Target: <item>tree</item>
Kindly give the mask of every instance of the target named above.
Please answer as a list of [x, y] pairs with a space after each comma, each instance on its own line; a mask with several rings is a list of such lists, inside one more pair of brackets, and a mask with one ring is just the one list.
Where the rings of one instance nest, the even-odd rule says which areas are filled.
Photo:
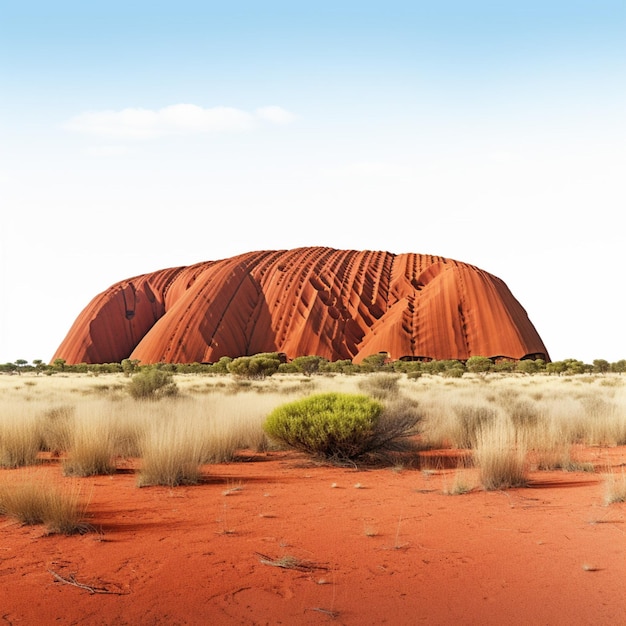
[[136, 372], [139, 366], [140, 361], [137, 359], [132, 359], [126, 358], [121, 361], [121, 365], [122, 371], [127, 377]]
[[618, 373], [622, 373], [626, 372], [626, 359], [623, 359], [618, 361], [611, 364], [611, 372]]
[[47, 366], [41, 359], [35, 359], [32, 361], [35, 368], [36, 373], [40, 375], [41, 372], [46, 370]]
[[593, 362], [593, 372], [596, 373], [604, 374], [610, 371], [611, 366], [610, 366], [609, 362], [603, 359], [595, 359]]
[[52, 366], [52, 368], [57, 371], [64, 371], [65, 369], [66, 364], [66, 360], [61, 358], [57, 358], [53, 361]]

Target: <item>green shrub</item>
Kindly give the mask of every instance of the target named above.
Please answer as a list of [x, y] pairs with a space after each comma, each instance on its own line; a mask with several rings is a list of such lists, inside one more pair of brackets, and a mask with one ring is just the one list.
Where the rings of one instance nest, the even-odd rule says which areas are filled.
[[229, 372], [238, 377], [249, 379], [262, 379], [266, 377], [271, 376], [277, 372], [281, 364], [281, 360], [278, 353], [264, 353], [252, 356], [245, 356], [236, 358], [227, 365]]
[[301, 356], [294, 358], [291, 364], [295, 369], [295, 371], [300, 372], [308, 376], [319, 372], [322, 366], [327, 363], [327, 360], [315, 355], [309, 356]]
[[128, 389], [131, 396], [136, 399], [157, 399], [162, 397], [173, 396], [179, 392], [175, 382], [173, 382], [173, 374], [154, 367], [149, 367], [142, 370], [138, 373], [132, 376]]
[[481, 356], [471, 356], [466, 362], [466, 368], [468, 372], [475, 373], [487, 373], [493, 369], [493, 363], [489, 358]]
[[364, 395], [333, 393], [315, 395], [277, 407], [268, 417], [263, 428], [270, 438], [283, 442], [289, 446], [329, 460], [342, 461], [355, 459], [372, 450], [372, 446], [376, 446], [377, 427], [383, 408], [382, 404]]

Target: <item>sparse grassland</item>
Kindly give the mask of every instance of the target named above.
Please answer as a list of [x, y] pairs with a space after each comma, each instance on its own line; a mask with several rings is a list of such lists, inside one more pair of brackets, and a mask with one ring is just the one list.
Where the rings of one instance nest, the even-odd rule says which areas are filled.
[[10, 468], [39, 463], [43, 455], [59, 459], [66, 476], [82, 476], [113, 473], [121, 459], [137, 459], [138, 485], [166, 484], [170, 486], [198, 482], [203, 465], [231, 461], [244, 450], [261, 453], [272, 446], [264, 431], [265, 418], [278, 406], [319, 393], [365, 393], [384, 403], [385, 431], [396, 435], [395, 423], [406, 434], [406, 422], [417, 423], [418, 432], [404, 439], [418, 445], [399, 446], [405, 457], [398, 462], [410, 467], [421, 449], [464, 448], [480, 473], [480, 481], [485, 490], [521, 485], [530, 469], [594, 470], [576, 458], [576, 446], [620, 446], [626, 444], [626, 379], [619, 375], [574, 376], [472, 375], [456, 378], [425, 375], [415, 379], [405, 375], [376, 373], [355, 375], [276, 375], [261, 381], [242, 381], [228, 375], [176, 375], [173, 379], [179, 393], [157, 401], [132, 398], [129, 390], [132, 380], [118, 373], [95, 376], [76, 374], [48, 376], [0, 376], [0, 466]]
[[[178, 394], [157, 399], [132, 398], [124, 374], [57, 374], [39, 377], [24, 373], [20, 376], [0, 375], [0, 450], [6, 466], [0, 469], [0, 530], [2, 537], [3, 612], [7, 620], [37, 623], [32, 611], [58, 622], [79, 622], [94, 611], [94, 592], [120, 595], [106, 609], [110, 623], [139, 623], [147, 617], [189, 624], [206, 610], [207, 589], [215, 619], [244, 621], [260, 611], [286, 623], [338, 617], [376, 623], [418, 614], [435, 623], [463, 620], [475, 606], [480, 614], [504, 624], [512, 612], [532, 608], [537, 622], [619, 623], [625, 562], [616, 546], [623, 539], [626, 449], [626, 376], [617, 374], [569, 376], [473, 375], [451, 378], [435, 375], [379, 377], [375, 374], [278, 374], [263, 380], [237, 380], [229, 375], [175, 374]], [[394, 454], [338, 466], [273, 444], [263, 432], [267, 416], [277, 407], [315, 394], [365, 394], [383, 403], [384, 439], [392, 435]], [[554, 608], [550, 602], [556, 584], [563, 602]], [[449, 597], [469, 598], [453, 604], [457, 612], [451, 618]], [[96, 536], [47, 536], [93, 531]]]

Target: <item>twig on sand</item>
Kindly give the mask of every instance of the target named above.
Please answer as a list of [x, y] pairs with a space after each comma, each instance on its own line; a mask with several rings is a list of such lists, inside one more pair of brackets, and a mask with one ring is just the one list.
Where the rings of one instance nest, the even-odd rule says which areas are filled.
[[277, 559], [273, 559], [270, 557], [257, 552], [256, 554], [260, 557], [260, 562], [263, 564], [286, 569], [290, 569], [304, 572], [311, 571], [318, 569], [328, 569], [328, 567], [321, 564], [308, 561], [304, 561], [292, 556], [287, 555]]
[[127, 591], [110, 590], [104, 587], [100, 587], [92, 586], [78, 582], [73, 574], [66, 578], [48, 568], [48, 572], [59, 582], [79, 588], [88, 591], [92, 594], [102, 594], [123, 595], [127, 595], [131, 592]]
[[319, 607], [312, 607], [314, 608], [309, 608], [304, 610], [316, 611], [320, 613], [324, 614], [328, 616], [332, 619], [337, 619], [339, 616], [339, 612], [334, 610], [326, 609]]

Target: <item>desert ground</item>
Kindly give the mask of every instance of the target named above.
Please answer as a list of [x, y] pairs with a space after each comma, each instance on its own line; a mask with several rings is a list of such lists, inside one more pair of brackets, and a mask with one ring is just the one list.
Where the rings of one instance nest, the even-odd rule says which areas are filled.
[[[414, 399], [424, 412], [426, 446], [385, 465], [332, 466], [295, 451], [251, 443], [258, 434], [249, 429], [229, 454], [202, 464], [197, 485], [138, 487], [142, 458], [131, 449], [116, 453], [113, 472], [92, 476], [67, 475], [67, 450], [41, 450], [34, 465], [0, 469], [0, 485], [6, 487], [28, 480], [73, 493], [84, 503], [84, 532], [67, 535], [54, 533], [41, 524], [23, 524], [7, 514], [0, 516], [0, 617], [5, 624], [168, 625], [449, 624], [626, 625], [626, 532], [624, 503], [608, 497], [624, 476], [626, 445], [606, 432], [624, 432], [626, 380], [618, 377], [584, 381], [528, 377], [511, 381], [444, 381], [435, 377], [401, 382], [401, 392]], [[217, 418], [219, 406], [258, 422], [270, 407], [303, 393], [288, 376], [225, 394], [223, 379], [178, 378], [182, 399], [134, 403], [123, 396], [123, 377], [0, 376], [1, 414], [18, 413], [22, 421], [50, 413], [50, 407], [74, 406], [74, 415], [138, 415], [161, 419], [192, 399], [197, 411]], [[565, 445], [529, 446], [526, 456], [526, 485], [514, 488], [484, 489], [479, 468], [471, 462], [472, 450], [453, 446], [435, 427], [454, 406], [487, 396], [501, 409], [503, 398], [534, 399], [541, 420], [547, 419]], [[356, 389], [358, 376], [325, 380], [302, 380], [300, 387]], [[581, 431], [581, 424], [596, 420], [596, 431]], [[560, 423], [575, 424], [578, 434], [567, 433]], [[548, 451], [561, 461], [547, 463]]]

